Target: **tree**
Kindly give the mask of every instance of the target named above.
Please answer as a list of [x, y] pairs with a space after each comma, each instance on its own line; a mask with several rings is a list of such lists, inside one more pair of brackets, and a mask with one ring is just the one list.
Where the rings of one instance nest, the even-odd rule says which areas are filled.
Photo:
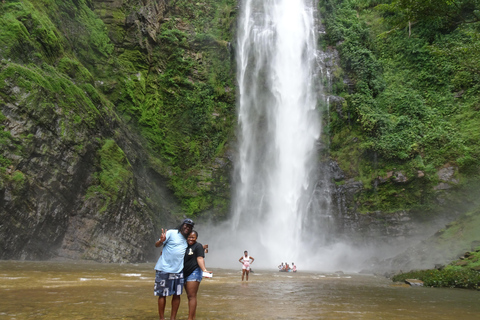
[[409, 27], [409, 37], [411, 34], [411, 29], [412, 25], [418, 22], [426, 22], [437, 28], [454, 28], [460, 24], [465, 23], [480, 22], [480, 0], [395, 0], [387, 4], [379, 4], [376, 8], [384, 13], [387, 18], [395, 27], [395, 29]]

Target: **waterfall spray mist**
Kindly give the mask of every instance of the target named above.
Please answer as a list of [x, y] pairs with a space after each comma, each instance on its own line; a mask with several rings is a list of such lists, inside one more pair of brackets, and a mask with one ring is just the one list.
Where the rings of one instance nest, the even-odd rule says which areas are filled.
[[314, 12], [314, 3], [307, 1], [284, 0], [280, 1], [247, 1], [239, 24], [238, 49], [239, 123], [239, 156], [237, 167], [233, 211], [233, 228], [245, 235], [244, 245], [251, 247], [252, 256], [255, 250], [270, 267], [276, 262], [298, 260], [302, 241], [301, 234], [315, 177], [313, 167], [315, 152], [315, 145], [320, 133], [319, 117], [316, 110], [318, 87], [315, 82], [316, 60], [316, 40]]
[[317, 77], [317, 38], [315, 21], [316, 1], [310, 0], [244, 0], [242, 5], [238, 26], [237, 52], [238, 110], [238, 157], [235, 164], [234, 178], [235, 182], [231, 218], [221, 229], [211, 233], [207, 238], [210, 243], [214, 243], [221, 254], [211, 258], [219, 266], [229, 266], [240, 257], [245, 249], [256, 258], [255, 265], [272, 268], [281, 262], [302, 261], [312, 241], [312, 234], [304, 234], [307, 226], [312, 224], [311, 217], [308, 213], [316, 179], [316, 143], [319, 139], [321, 127], [317, 106], [320, 88]]
[[341, 216], [331, 214], [332, 199], [329, 191], [333, 189], [328, 160], [320, 162], [320, 151], [329, 148], [321, 142], [320, 108], [328, 112], [328, 99], [324, 93], [322, 83], [329, 85], [329, 70], [325, 61], [334, 57], [317, 49], [317, 33], [321, 27], [318, 23], [317, 0], [242, 0], [238, 23], [236, 44], [238, 95], [238, 107], [237, 156], [235, 163], [232, 205], [228, 221], [216, 226], [198, 225], [202, 233], [198, 241], [211, 245], [207, 262], [209, 266], [224, 268], [239, 267], [238, 260], [246, 249], [255, 259], [254, 267], [273, 269], [282, 262], [294, 262], [300, 270], [342, 271], [358, 271], [368, 264], [368, 258], [374, 255], [387, 256], [392, 254], [394, 246], [382, 242], [359, 243], [357, 235], [344, 234], [342, 227]]

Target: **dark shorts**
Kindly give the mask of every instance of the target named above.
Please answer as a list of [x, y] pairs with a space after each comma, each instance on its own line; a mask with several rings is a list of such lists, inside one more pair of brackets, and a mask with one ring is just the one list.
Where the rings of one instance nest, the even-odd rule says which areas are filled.
[[181, 295], [183, 291], [184, 281], [183, 272], [177, 273], [168, 273], [161, 271], [156, 270], [156, 273], [154, 289], [154, 296], [160, 296]]

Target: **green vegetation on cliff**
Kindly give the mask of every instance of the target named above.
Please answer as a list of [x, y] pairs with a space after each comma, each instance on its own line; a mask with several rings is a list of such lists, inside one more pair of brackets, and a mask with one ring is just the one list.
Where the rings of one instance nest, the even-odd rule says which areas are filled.
[[154, 156], [159, 157], [161, 165], [156, 170], [170, 178], [170, 185], [175, 194], [182, 202], [184, 211], [189, 215], [212, 207], [217, 213], [224, 214], [227, 208], [228, 188], [212, 189], [219, 184], [227, 186], [215, 177], [215, 158], [224, 156], [227, 141], [232, 138], [234, 120], [235, 94], [234, 75], [230, 47], [226, 40], [230, 40], [234, 19], [234, 1], [223, 1], [205, 1], [201, 3], [178, 1], [169, 4], [167, 14], [157, 31], [154, 39], [146, 39], [150, 45], [147, 50], [138, 46], [130, 46], [121, 53], [117, 62], [125, 72], [117, 78], [117, 84], [113, 93], [108, 93], [122, 115], [140, 128], [142, 134], [147, 140]]
[[[230, 44], [234, 27], [236, 1], [232, 0], [194, 2], [184, 1], [143, 1], [129, 0], [112, 2], [83, 0], [5, 0], [0, 7], [0, 95], [2, 103], [12, 103], [25, 99], [25, 107], [36, 109], [30, 111], [38, 116], [35, 121], [42, 123], [54, 114], [62, 119], [63, 132], [57, 133], [75, 143], [72, 129], [84, 125], [92, 129], [101, 122], [117, 121], [119, 115], [147, 141], [150, 156], [148, 160], [152, 168], [168, 179], [170, 187], [183, 204], [184, 213], [193, 214], [211, 208], [218, 214], [224, 214], [228, 205], [228, 169], [217, 164], [229, 162], [218, 159], [224, 157], [233, 133], [235, 97], [234, 69]], [[20, 154], [29, 137], [12, 137], [8, 131], [2, 130], [0, 143], [11, 151], [0, 155], [1, 174], [7, 179], [6, 168], [12, 165], [13, 153]], [[101, 177], [106, 165], [103, 161], [112, 161], [111, 168], [117, 164], [111, 157], [101, 157], [102, 167], [95, 188], [115, 200], [115, 189]], [[108, 128], [104, 128], [106, 135], [112, 135]]]
[[158, 234], [159, 227], [172, 227], [181, 214], [191, 215], [207, 210], [218, 216], [225, 215], [229, 201], [229, 173], [228, 143], [233, 137], [235, 96], [234, 67], [230, 43], [234, 29], [236, 0], [208, 0], [200, 2], [156, 0], [0, 0], [0, 243], [2, 259], [45, 259], [56, 257], [116, 262], [151, 260], [156, 254], [153, 247], [147, 246]]
[[[68, 40], [68, 34], [63, 34], [51, 17], [66, 14], [76, 8], [82, 8], [82, 3], [77, 6], [71, 1], [58, 2], [59, 8], [54, 1], [4, 1], [0, 7], [0, 99], [2, 110], [10, 110], [9, 121], [5, 116], [0, 117], [3, 123], [18, 123], [16, 133], [12, 135], [4, 124], [1, 137], [2, 152], [0, 156], [0, 179], [8, 182], [21, 174], [31, 183], [34, 178], [17, 170], [18, 164], [31, 153], [47, 156], [49, 152], [44, 145], [36, 151], [33, 142], [33, 134], [29, 131], [34, 124], [52, 132], [53, 139], [59, 139], [65, 144], [77, 145], [77, 152], [82, 153], [82, 133], [95, 128], [99, 122], [112, 115], [112, 104], [95, 89], [92, 73], [79, 62], [86, 56], [77, 55]], [[103, 23], [85, 8], [82, 12], [84, 35], [76, 37], [79, 42], [81, 38], [87, 39], [84, 46], [93, 52], [86, 53], [90, 59], [99, 59], [108, 55], [113, 50], [104, 32]], [[9, 186], [18, 193], [25, 185], [17, 183]], [[95, 42], [87, 33], [99, 37]]]
[[[338, 162], [349, 178], [363, 181], [365, 190], [356, 199], [361, 211], [381, 211], [412, 210], [423, 214], [434, 209], [441, 190], [449, 188], [460, 188], [479, 177], [480, 160], [480, 120], [478, 110], [480, 106], [480, 24], [478, 11], [480, 7], [477, 1], [468, 0], [450, 1], [429, 1], [323, 0], [321, 4], [321, 11], [327, 31], [322, 41], [325, 46], [335, 46], [338, 50], [342, 61], [332, 85], [333, 93], [345, 99], [339, 113], [331, 112], [328, 129], [331, 139], [331, 154]], [[452, 168], [452, 174], [447, 178], [438, 173], [444, 168]]]
[[132, 183], [133, 174], [131, 166], [122, 149], [116, 144], [114, 140], [107, 139], [99, 151], [100, 164], [99, 162], [100, 169], [94, 177], [99, 181], [88, 189], [86, 196], [87, 199], [94, 196], [103, 198], [104, 205], [100, 211], [101, 214], [107, 207], [111, 203], [115, 203], [119, 195], [125, 194], [127, 189]]
[[[417, 270], [398, 274], [393, 277], [393, 281], [403, 281], [407, 279], [418, 279], [423, 281], [425, 286], [440, 287], [452, 287], [474, 289], [480, 289], [480, 241], [478, 237], [478, 230], [480, 230], [480, 207], [464, 214], [455, 221], [448, 224], [444, 229], [440, 230], [434, 235], [415, 247], [406, 251], [410, 252], [414, 252], [414, 260], [419, 260], [428, 261], [433, 263], [439, 257], [451, 257], [451, 261], [448, 265], [439, 267], [437, 269]], [[459, 260], [458, 258], [458, 252], [464, 252]]]

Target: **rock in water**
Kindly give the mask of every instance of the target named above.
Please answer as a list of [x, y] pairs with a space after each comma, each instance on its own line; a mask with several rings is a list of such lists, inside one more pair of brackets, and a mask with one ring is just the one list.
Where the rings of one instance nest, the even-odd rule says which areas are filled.
[[424, 285], [423, 281], [416, 279], [406, 279], [405, 282], [406, 283], [410, 285], [411, 286], [424, 286]]

